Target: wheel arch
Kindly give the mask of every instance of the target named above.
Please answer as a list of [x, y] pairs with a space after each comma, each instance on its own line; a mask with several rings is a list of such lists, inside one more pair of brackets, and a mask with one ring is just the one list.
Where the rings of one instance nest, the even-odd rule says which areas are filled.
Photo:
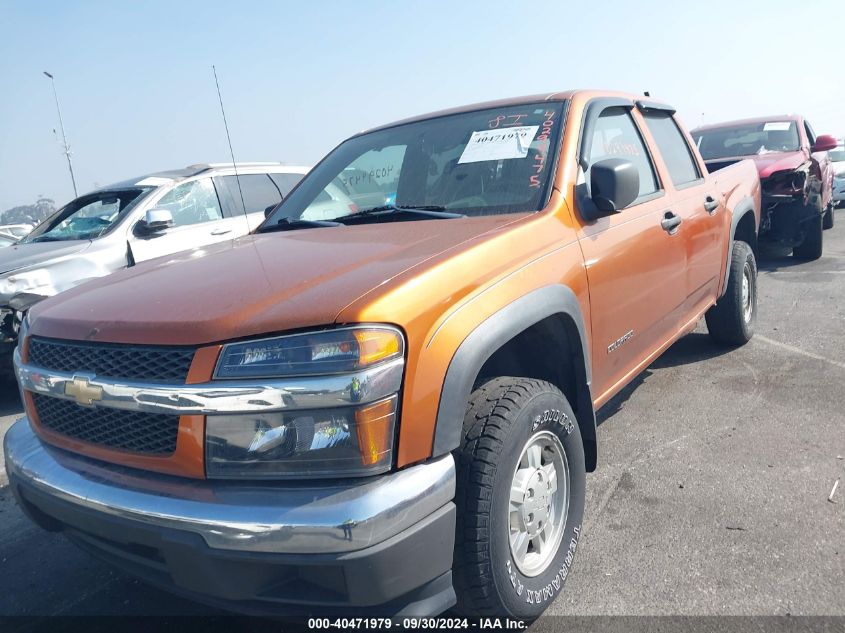
[[564, 285], [552, 285], [539, 288], [519, 298], [492, 315], [476, 327], [459, 345], [448, 367], [441, 390], [433, 444], [433, 457], [453, 451], [460, 443], [464, 416], [470, 395], [479, 381], [492, 376], [490, 372], [503, 372], [495, 375], [515, 375], [546, 380], [559, 387], [567, 397], [575, 412], [584, 447], [587, 471], [594, 471], [597, 461], [596, 425], [591, 393], [591, 372], [587, 333], [578, 301], [572, 290]]
[[727, 288], [733, 249], [733, 244], [736, 239], [748, 243], [756, 257], [758, 250], [758, 241], [757, 220], [754, 203], [751, 198], [744, 198], [734, 207], [731, 222], [730, 237], [727, 251], [727, 255], [720, 297], [724, 295]]

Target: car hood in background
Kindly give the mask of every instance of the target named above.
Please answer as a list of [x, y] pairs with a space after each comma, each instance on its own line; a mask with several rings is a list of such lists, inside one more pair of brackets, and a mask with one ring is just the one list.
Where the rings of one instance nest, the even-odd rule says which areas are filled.
[[766, 178], [779, 171], [798, 169], [808, 161], [807, 155], [801, 151], [793, 152], [781, 152], [757, 155], [750, 157], [756, 164], [761, 179]]
[[166, 257], [118, 272], [42, 302], [31, 311], [31, 333], [40, 336], [132, 344], [199, 345], [294, 329], [332, 324], [347, 305], [390, 279], [438, 255], [525, 216], [517, 214], [468, 218], [367, 224], [252, 235], [229, 242]]
[[0, 274], [4, 274], [12, 271], [37, 267], [48, 263], [54, 259], [73, 255], [82, 252], [90, 246], [91, 242], [87, 240], [75, 240], [73, 241], [56, 241], [48, 242], [20, 243], [12, 245], [0, 251]]
[[761, 179], [766, 178], [779, 171], [797, 169], [808, 162], [808, 157], [802, 150], [791, 152], [777, 152], [745, 156], [738, 156], [712, 159], [705, 161], [711, 174], [717, 170], [743, 160], [749, 159], [754, 161]]

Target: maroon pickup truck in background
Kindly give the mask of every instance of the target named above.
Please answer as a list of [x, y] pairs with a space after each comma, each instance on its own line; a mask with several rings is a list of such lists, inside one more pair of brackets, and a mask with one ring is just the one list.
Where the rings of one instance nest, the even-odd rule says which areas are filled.
[[833, 227], [833, 200], [832, 191], [833, 169], [827, 152], [837, 146], [836, 138], [828, 135], [816, 136], [807, 120], [797, 115], [785, 115], [719, 123], [700, 127], [690, 132], [711, 173], [745, 158], [753, 158], [758, 169], [763, 195], [763, 210], [759, 232], [761, 239], [793, 248], [793, 254], [796, 258], [812, 260], [821, 257], [823, 248], [823, 229]]

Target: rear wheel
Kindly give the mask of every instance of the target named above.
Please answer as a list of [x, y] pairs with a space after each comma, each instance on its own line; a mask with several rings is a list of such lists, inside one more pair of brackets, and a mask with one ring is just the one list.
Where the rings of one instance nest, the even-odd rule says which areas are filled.
[[514, 377], [499, 377], [489, 381], [473, 392], [466, 412], [462, 444], [457, 452], [458, 476], [456, 499], [458, 518], [453, 575], [458, 600], [457, 611], [473, 615], [509, 616], [528, 620], [538, 617], [561, 591], [570, 570], [581, 531], [586, 479], [583, 446], [577, 421], [565, 396], [552, 384], [538, 380]]
[[726, 291], [716, 304], [707, 311], [705, 318], [710, 336], [716, 341], [730, 345], [744, 345], [752, 338], [756, 321], [757, 301], [757, 273], [756, 260], [750, 245], [741, 241], [734, 241]]
[[806, 235], [804, 241], [793, 249], [793, 256], [799, 259], [808, 260], [814, 260], [818, 259], [822, 256], [823, 248], [823, 216], [819, 215], [805, 223]]
[[834, 213], [835, 203], [831, 202], [824, 216], [823, 223], [823, 230], [832, 229], [834, 226]]

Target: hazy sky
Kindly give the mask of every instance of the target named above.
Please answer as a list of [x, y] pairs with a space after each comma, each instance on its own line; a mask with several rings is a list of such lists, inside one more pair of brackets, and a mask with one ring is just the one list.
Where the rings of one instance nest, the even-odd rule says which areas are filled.
[[57, 138], [58, 120], [46, 69], [55, 75], [80, 192], [148, 172], [229, 158], [210, 65], [217, 66], [237, 159], [313, 163], [347, 136], [362, 129], [415, 114], [477, 101], [581, 87], [608, 88], [650, 93], [674, 104], [689, 125], [747, 116], [799, 112], [808, 117], [818, 133], [845, 134], [845, 88], [841, 54], [845, 40], [845, 0], [792, 1], [780, 0], [523, 2], [494, 0], [297, 2], [70, 1], [0, 0], [0, 209], [33, 202], [40, 193], [63, 204], [72, 197], [71, 184]]

